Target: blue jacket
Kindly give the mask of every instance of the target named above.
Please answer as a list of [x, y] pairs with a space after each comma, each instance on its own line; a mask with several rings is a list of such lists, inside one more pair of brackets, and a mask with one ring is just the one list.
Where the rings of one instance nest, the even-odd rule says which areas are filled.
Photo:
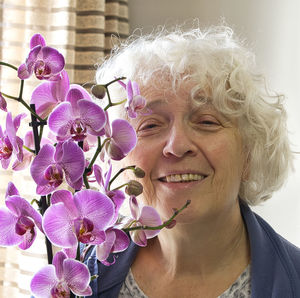
[[[245, 222], [250, 240], [251, 258], [251, 298], [300, 298], [300, 249], [295, 246], [280, 236], [259, 216], [253, 212], [246, 204], [240, 202], [241, 212]], [[108, 267], [101, 264], [96, 258], [95, 247], [92, 248], [87, 254], [85, 261], [92, 275], [97, 273], [99, 278], [91, 282], [91, 286], [93, 290], [93, 296], [88, 296], [94, 298], [98, 297], [103, 298], [117, 298], [122, 285], [138, 250], [138, 247], [132, 242], [126, 251], [117, 254], [116, 263]]]

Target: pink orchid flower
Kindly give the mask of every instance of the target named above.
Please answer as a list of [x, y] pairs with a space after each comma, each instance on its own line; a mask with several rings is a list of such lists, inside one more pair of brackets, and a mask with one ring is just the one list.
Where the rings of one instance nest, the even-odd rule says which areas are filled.
[[0, 125], [0, 156], [1, 164], [4, 169], [7, 169], [10, 163], [10, 161], [13, 155], [14, 154], [19, 162], [23, 162], [23, 140], [15, 134], [16, 133], [20, 125], [21, 118], [25, 118], [26, 114], [18, 114], [13, 120], [11, 113], [8, 111], [6, 119], [6, 129], [7, 130], [3, 131]]
[[5, 203], [6, 207], [0, 207], [0, 246], [13, 246], [18, 245], [19, 249], [26, 250], [31, 246], [35, 239], [37, 234], [36, 227], [42, 232], [42, 217], [25, 199], [20, 196], [18, 191], [12, 182], [10, 182], [7, 189]]
[[56, 297], [70, 297], [70, 291], [79, 296], [92, 296], [92, 290], [89, 284], [91, 276], [86, 265], [76, 260], [68, 258], [66, 254], [62, 251], [58, 251], [53, 258], [53, 264], [45, 266], [36, 273], [31, 281], [30, 287], [35, 298]]
[[60, 78], [59, 73], [63, 70], [65, 63], [64, 56], [55, 49], [46, 45], [45, 39], [39, 34], [34, 34], [30, 41], [30, 51], [26, 59], [25, 63], [21, 64], [18, 69], [18, 77], [23, 80], [29, 78], [34, 72], [36, 77], [40, 80], [59, 80]]

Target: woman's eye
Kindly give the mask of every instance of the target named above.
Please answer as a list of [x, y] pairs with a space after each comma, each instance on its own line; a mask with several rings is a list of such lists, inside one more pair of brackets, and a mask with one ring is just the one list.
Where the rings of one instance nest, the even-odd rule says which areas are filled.
[[151, 123], [152, 124], [147, 124], [140, 127], [140, 130], [143, 130], [152, 129], [158, 126], [157, 124]]

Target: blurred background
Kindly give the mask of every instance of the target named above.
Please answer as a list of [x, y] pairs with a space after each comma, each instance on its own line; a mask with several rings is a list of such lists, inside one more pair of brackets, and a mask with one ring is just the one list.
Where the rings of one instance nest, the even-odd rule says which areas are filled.
[[[35, 33], [40, 33], [45, 37], [47, 45], [56, 47], [66, 58], [66, 67], [72, 83], [78, 83], [89, 89], [94, 80], [95, 69], [105, 55], [109, 54], [112, 45], [115, 41], [114, 35], [123, 39], [138, 29], [145, 33], [150, 32], [159, 25], [192, 24], [196, 18], [200, 26], [226, 24], [231, 27], [239, 37], [246, 41], [246, 45], [257, 54], [257, 62], [262, 72], [266, 74], [268, 85], [274, 90], [286, 95], [286, 105], [289, 119], [288, 124], [293, 150], [300, 152], [300, 32], [300, 4], [299, 0], [160, 0], [0, 0], [0, 60], [11, 63], [17, 66], [23, 62], [28, 53], [30, 37]], [[26, 297], [30, 296], [29, 283], [34, 273], [47, 262], [44, 240], [41, 234], [30, 250], [22, 251], [16, 248], [0, 248], [0, 297]], [[295, 154], [295, 169], [280, 192], [276, 193], [273, 198], [261, 205], [253, 208], [258, 213], [270, 223], [276, 231], [296, 245], [300, 247], [300, 154]], [[22, 196], [30, 201], [34, 198], [39, 199], [35, 193], [35, 186], [28, 172], [4, 171], [0, 168], [0, 205], [4, 205], [4, 195], [8, 181], [14, 181]], [[19, 81], [14, 70], [0, 67], [0, 91], [16, 96], [19, 89]], [[29, 101], [32, 90], [38, 84], [37, 80], [31, 79], [25, 82], [24, 98]], [[25, 112], [24, 108], [12, 101], [8, 101], [8, 109], [15, 114]], [[5, 122], [5, 113], [0, 113], [0, 122], [2, 126]]]

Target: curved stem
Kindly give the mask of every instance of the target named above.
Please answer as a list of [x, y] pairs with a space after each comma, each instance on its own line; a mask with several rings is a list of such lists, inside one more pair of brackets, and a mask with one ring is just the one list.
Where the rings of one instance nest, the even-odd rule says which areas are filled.
[[123, 187], [128, 185], [128, 183], [125, 183], [112, 190], [113, 191], [120, 189]]
[[113, 106], [119, 105], [125, 103], [127, 100], [127, 98], [119, 102], [113, 103], [112, 102], [108, 103], [106, 107], [104, 109], [105, 111], [109, 108]]
[[31, 149], [28, 147], [24, 145], [23, 144], [23, 148], [32, 153], [35, 154], [35, 150]]
[[0, 65], [3, 65], [11, 68], [17, 71], [19, 69], [17, 67], [11, 64], [1, 61], [0, 60]]
[[166, 221], [161, 225], [153, 227], [152, 226], [148, 226], [144, 225], [145, 226], [138, 226], [125, 228], [121, 229], [125, 232], [127, 232], [135, 230], [159, 230], [171, 224], [171, 223], [177, 215], [185, 209], [191, 202], [190, 200], [187, 200], [184, 206], [178, 210], [175, 210], [173, 215]]
[[126, 79], [126, 77], [121, 77], [117, 78], [104, 85], [106, 88], [111, 84], [117, 81]]
[[108, 186], [108, 190], [110, 190], [111, 185], [116, 178], [124, 171], [128, 169], [134, 170], [135, 168], [135, 166], [127, 166], [127, 167], [120, 169], [109, 182]]
[[90, 187], [87, 177], [86, 173], [85, 175], [84, 173], [83, 178], [86, 189], [90, 189]]

